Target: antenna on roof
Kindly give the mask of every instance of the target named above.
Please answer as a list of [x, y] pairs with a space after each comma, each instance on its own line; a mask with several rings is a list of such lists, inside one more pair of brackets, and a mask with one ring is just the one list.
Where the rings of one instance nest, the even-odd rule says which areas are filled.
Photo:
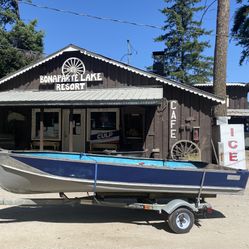
[[132, 54], [131, 49], [131, 45], [129, 40], [127, 40], [127, 63], [129, 66], [130, 62], [130, 57]]
[[131, 44], [130, 40], [127, 40], [127, 53], [122, 56], [120, 60], [121, 62], [126, 56], [127, 58], [127, 64], [130, 65], [130, 58], [133, 54], [135, 51], [135, 54], [139, 54], [138, 53]]

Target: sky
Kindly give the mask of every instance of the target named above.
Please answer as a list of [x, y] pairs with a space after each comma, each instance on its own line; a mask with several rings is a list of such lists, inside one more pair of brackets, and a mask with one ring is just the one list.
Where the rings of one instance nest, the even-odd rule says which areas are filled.
[[[132, 25], [108, 21], [73, 15], [35, 7], [20, 3], [20, 10], [21, 18], [26, 22], [35, 19], [39, 21], [36, 29], [45, 31], [44, 44], [44, 53], [48, 55], [61, 49], [69, 44], [73, 44], [99, 54], [119, 61], [128, 62], [127, 51], [127, 40], [129, 40], [132, 47], [132, 54], [129, 58], [131, 65], [141, 69], [145, 69], [152, 64], [152, 52], [163, 50], [164, 46], [162, 42], [155, 42], [154, 39], [164, 33], [159, 29]], [[158, 27], [162, 27], [165, 19], [164, 15], [159, 11], [165, 7], [164, 0], [127, 0], [123, 1], [109, 0], [32, 0], [34, 4], [97, 16], [129, 21], [130, 22], [153, 25]], [[227, 82], [249, 82], [249, 78], [248, 74], [249, 68], [249, 62], [240, 66], [239, 63], [241, 48], [235, 45], [235, 41], [229, 41], [228, 50]], [[204, 38], [210, 41], [211, 47], [205, 51], [206, 55], [213, 56], [214, 52], [217, 3], [215, 3], [208, 11], [204, 17], [203, 22], [204, 27], [213, 31], [213, 35]], [[231, 0], [230, 23], [231, 28], [235, 11], [239, 5], [236, 4], [236, 0]], [[210, 4], [214, 0], [203, 0], [204, 3]], [[201, 17], [202, 13], [198, 13], [197, 18]]]

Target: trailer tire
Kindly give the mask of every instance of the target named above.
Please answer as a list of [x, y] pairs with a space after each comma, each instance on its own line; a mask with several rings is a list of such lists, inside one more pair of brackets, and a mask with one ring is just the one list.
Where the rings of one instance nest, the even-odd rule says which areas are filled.
[[179, 208], [177, 209], [169, 215], [168, 219], [168, 223], [170, 228], [174, 233], [179, 234], [188, 233], [191, 229], [193, 226], [195, 219], [193, 212], [186, 208]]

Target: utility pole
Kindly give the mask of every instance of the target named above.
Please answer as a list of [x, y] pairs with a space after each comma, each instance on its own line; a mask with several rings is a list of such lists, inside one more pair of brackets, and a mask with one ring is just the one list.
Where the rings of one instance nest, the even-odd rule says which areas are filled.
[[[230, 0], [218, 0], [217, 20], [216, 29], [216, 39], [215, 48], [214, 63], [214, 67], [213, 80], [214, 84], [213, 86], [214, 94], [224, 98], [226, 101], [226, 80], [227, 58], [228, 39], [229, 25]], [[227, 115], [227, 108], [226, 104], [222, 104], [215, 106], [214, 113], [215, 117], [221, 117]]]

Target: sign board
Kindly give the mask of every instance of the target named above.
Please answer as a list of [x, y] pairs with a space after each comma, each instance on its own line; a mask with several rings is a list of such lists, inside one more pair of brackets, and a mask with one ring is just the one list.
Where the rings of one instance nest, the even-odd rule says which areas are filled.
[[169, 102], [169, 147], [171, 148], [174, 143], [178, 141], [179, 128], [178, 123], [178, 104], [177, 100], [173, 100]]
[[219, 126], [220, 128], [220, 142], [218, 143], [219, 157], [219, 161], [222, 166], [225, 166], [237, 169], [246, 169], [245, 145], [244, 130], [244, 125], [240, 124], [223, 124]]
[[100, 143], [115, 142], [119, 141], [119, 130], [113, 130], [111, 131], [92, 131], [90, 137], [90, 142], [93, 143]]
[[40, 84], [54, 84], [55, 86], [55, 90], [58, 91], [72, 91], [85, 90], [86, 88], [86, 83], [88, 82], [99, 81], [103, 81], [103, 73], [86, 73], [85, 66], [83, 62], [83, 61], [76, 57], [70, 57], [63, 63], [61, 71], [61, 74], [55, 75], [40, 75]]

